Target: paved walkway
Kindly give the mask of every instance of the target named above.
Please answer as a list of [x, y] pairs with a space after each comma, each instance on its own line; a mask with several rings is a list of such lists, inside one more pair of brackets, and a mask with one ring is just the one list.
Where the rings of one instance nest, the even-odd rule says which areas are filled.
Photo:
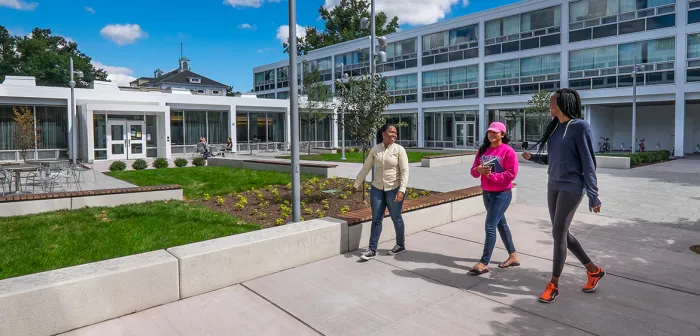
[[[364, 263], [358, 262], [357, 253], [342, 255], [267, 276], [238, 285], [67, 333], [68, 336], [167, 335], [463, 335], [700, 335], [700, 287], [700, 256], [689, 251], [689, 245], [700, 243], [700, 232], [677, 227], [648, 225], [628, 220], [578, 214], [571, 229], [594, 260], [604, 267], [608, 273], [595, 294], [583, 294], [580, 289], [585, 281], [584, 269], [570, 255], [560, 285], [561, 295], [555, 303], [547, 305], [536, 302], [551, 272], [551, 249], [550, 226], [546, 209], [528, 205], [513, 205], [508, 214], [516, 246], [521, 256], [522, 267], [502, 270], [495, 266], [507, 256], [499, 241], [492, 262], [492, 271], [480, 277], [466, 275], [467, 270], [478, 260], [482, 249], [484, 215], [476, 216], [407, 237], [408, 253], [393, 257], [382, 255], [376, 260]], [[379, 247], [385, 251], [394, 244], [388, 241]]]

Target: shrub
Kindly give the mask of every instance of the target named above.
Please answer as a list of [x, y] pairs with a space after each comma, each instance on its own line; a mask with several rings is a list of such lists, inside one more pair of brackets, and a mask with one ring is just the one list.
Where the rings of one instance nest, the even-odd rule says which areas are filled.
[[166, 168], [169, 166], [169, 162], [164, 158], [157, 158], [157, 159], [153, 161], [152, 166], [157, 169]]
[[187, 159], [183, 158], [178, 158], [174, 160], [174, 163], [176, 167], [186, 167], [188, 163]]
[[203, 157], [197, 157], [192, 160], [192, 164], [195, 166], [203, 166], [205, 165], [206, 161]]
[[112, 162], [109, 168], [110, 171], [123, 171], [125, 170], [127, 166], [125, 162], [121, 161], [115, 161], [113, 162]]
[[132, 165], [132, 168], [136, 170], [143, 170], [147, 168], [148, 166], [147, 162], [144, 160], [142, 159], [138, 159], [134, 161]]

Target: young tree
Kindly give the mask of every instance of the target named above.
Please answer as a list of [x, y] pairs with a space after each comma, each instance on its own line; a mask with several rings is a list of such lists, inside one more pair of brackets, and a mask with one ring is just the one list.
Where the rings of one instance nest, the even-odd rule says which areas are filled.
[[535, 125], [539, 135], [542, 134], [550, 121], [552, 120], [549, 107], [552, 94], [544, 90], [533, 94], [530, 100], [528, 100], [528, 106], [525, 110], [525, 121], [526, 125]]
[[34, 117], [32, 111], [26, 107], [21, 107], [18, 109], [13, 107], [13, 120], [15, 124], [14, 137], [14, 142], [15, 146], [20, 152], [23, 161], [26, 161], [27, 152], [39, 147], [39, 136], [38, 131], [35, 127], [34, 122]]
[[51, 30], [35, 28], [30, 36], [11, 36], [5, 28], [0, 25], [0, 82], [7, 75], [34, 76], [40, 86], [67, 86], [70, 79], [69, 58], [73, 56], [74, 64], [74, 70], [79, 70], [83, 72], [84, 78], [76, 80], [76, 86], [84, 88], [95, 80], [107, 80], [107, 73], [102, 69], [98, 69], [91, 63], [92, 59], [80, 51], [76, 42], [68, 40], [61, 36], [52, 35]]
[[363, 153], [363, 159], [366, 158], [367, 151], [371, 146], [376, 137], [377, 130], [386, 122], [386, 118], [382, 113], [392, 102], [391, 97], [387, 91], [388, 85], [385, 78], [378, 74], [373, 77], [368, 75], [357, 78], [351, 78], [348, 83], [338, 83], [337, 88], [339, 92], [339, 109], [344, 111], [344, 118], [340, 122], [347, 132], [359, 141], [362, 147]]
[[[325, 28], [322, 32], [313, 27], [306, 27], [306, 34], [304, 38], [297, 38], [298, 47], [297, 45], [298, 55], [304, 55], [313, 50], [343, 42], [371, 35], [371, 27], [367, 29], [361, 29], [361, 18], [370, 18], [369, 6], [371, 1], [367, 0], [340, 0], [340, 3], [330, 10], [322, 5], [318, 11], [320, 15], [321, 19], [325, 21]], [[377, 12], [375, 16], [376, 24], [376, 35], [381, 36], [395, 33], [399, 27], [398, 21], [398, 17], [393, 17], [389, 22], [386, 13], [382, 12]], [[287, 43], [283, 43], [284, 52], [289, 53], [289, 47]]]
[[[332, 96], [327, 86], [321, 81], [320, 72], [317, 67], [303, 65], [304, 71], [302, 87], [303, 89], [303, 95], [299, 96], [300, 118], [303, 123], [300, 124], [312, 125], [319, 121], [321, 121], [328, 117], [328, 110], [332, 108], [331, 103]], [[308, 154], [311, 155], [311, 143], [312, 139], [309, 135], [308, 142]], [[317, 138], [317, 128], [315, 128], [314, 138]]]

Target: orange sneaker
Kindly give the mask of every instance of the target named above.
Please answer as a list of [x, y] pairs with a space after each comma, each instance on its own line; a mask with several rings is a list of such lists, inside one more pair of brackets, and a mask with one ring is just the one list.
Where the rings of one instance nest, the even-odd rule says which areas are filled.
[[552, 282], [548, 283], [546, 288], [539, 298], [538, 301], [545, 303], [551, 303], [555, 301], [558, 296], [558, 289]]
[[599, 267], [597, 272], [593, 273], [587, 271], [588, 280], [587, 284], [582, 288], [583, 292], [589, 293], [595, 291], [600, 281], [606, 274], [603, 269]]

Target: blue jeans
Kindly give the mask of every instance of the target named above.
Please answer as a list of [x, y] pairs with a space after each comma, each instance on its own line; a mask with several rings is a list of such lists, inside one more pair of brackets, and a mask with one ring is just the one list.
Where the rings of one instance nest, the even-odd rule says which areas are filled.
[[496, 241], [496, 229], [499, 232], [501, 239], [509, 254], [516, 252], [508, 225], [505, 217], [505, 213], [511, 202], [512, 198], [512, 194], [511, 190], [500, 192], [493, 192], [483, 191], [483, 200], [487, 213], [485, 223], [485, 232], [486, 234], [483, 253], [480, 262], [486, 265], [489, 263]]
[[370, 192], [370, 201], [372, 213], [371, 235], [370, 236], [369, 249], [373, 251], [377, 250], [378, 243], [382, 228], [382, 223], [385, 211], [388, 208], [389, 213], [394, 225], [396, 233], [396, 244], [403, 247], [405, 243], [404, 231], [404, 223], [401, 215], [403, 202], [395, 202], [395, 198], [400, 188], [387, 191], [380, 190], [372, 186]]

